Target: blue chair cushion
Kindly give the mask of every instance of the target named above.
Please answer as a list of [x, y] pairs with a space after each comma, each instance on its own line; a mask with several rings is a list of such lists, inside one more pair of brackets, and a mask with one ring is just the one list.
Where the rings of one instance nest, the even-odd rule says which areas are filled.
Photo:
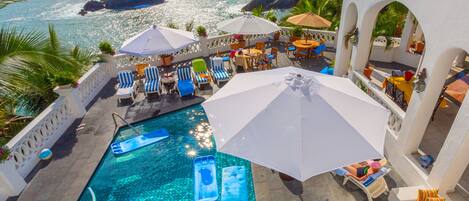
[[230, 57], [226, 56], [224, 56], [223, 59], [224, 62], [230, 61]]
[[320, 73], [322, 74], [333, 75], [334, 73], [334, 68], [327, 66], [321, 70]]
[[154, 92], [158, 91], [159, 86], [159, 82], [156, 80], [150, 80], [148, 81], [144, 84], [145, 93], [146, 92]]
[[194, 88], [193, 82], [190, 80], [179, 80], [177, 84], [178, 84], [178, 89], [180, 92], [181, 96], [184, 96], [193, 94], [195, 89]]
[[225, 80], [229, 79], [229, 76], [227, 72], [223, 70], [215, 70], [214, 69], [213, 74], [216, 80]]
[[270, 54], [269, 54], [266, 56], [270, 59], [275, 59], [276, 55]]
[[295, 51], [296, 49], [296, 47], [294, 46], [290, 46], [286, 49], [289, 51]]
[[366, 180], [361, 183], [366, 187], [367, 187], [372, 184], [375, 180], [373, 177], [369, 176]]
[[133, 85], [133, 83], [119, 83], [119, 86], [117, 87], [122, 88], [131, 88]]

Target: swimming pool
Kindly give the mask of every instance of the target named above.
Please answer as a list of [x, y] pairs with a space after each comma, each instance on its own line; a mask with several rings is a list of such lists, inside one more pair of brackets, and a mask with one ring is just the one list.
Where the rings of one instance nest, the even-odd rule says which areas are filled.
[[[222, 168], [237, 165], [246, 166], [249, 201], [255, 201], [255, 194], [252, 179], [250, 162], [245, 160], [221, 153], [216, 152], [213, 137], [204, 138], [205, 134], [198, 133], [197, 129], [208, 122], [203, 109], [200, 105], [195, 105], [145, 121], [134, 124], [135, 128], [143, 133], [158, 129], [164, 128], [169, 131], [170, 137], [154, 144], [147, 146], [117, 157], [108, 149], [87, 186], [92, 188], [98, 201], [110, 200], [133, 200], [186, 201], [194, 200], [193, 167], [193, 159], [198, 156], [212, 155], [216, 157], [217, 180], [219, 193], [221, 196], [221, 180]], [[114, 140], [125, 140], [135, 135], [131, 128], [120, 128]], [[85, 188], [79, 201], [91, 201], [91, 194]]]

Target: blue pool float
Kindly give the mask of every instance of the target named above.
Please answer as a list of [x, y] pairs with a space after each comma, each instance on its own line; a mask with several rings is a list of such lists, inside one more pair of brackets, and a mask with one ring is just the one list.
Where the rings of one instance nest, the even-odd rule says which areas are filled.
[[115, 142], [111, 144], [111, 148], [112, 152], [116, 155], [120, 155], [137, 149], [157, 142], [166, 138], [169, 137], [169, 132], [165, 129], [158, 129], [160, 130], [155, 130], [149, 133], [144, 134], [121, 142]]
[[248, 195], [246, 179], [246, 168], [243, 166], [232, 166], [223, 168], [222, 173], [222, 190], [221, 201], [248, 201]]
[[194, 187], [195, 201], [214, 201], [218, 199], [218, 189], [216, 175], [216, 165], [214, 156], [208, 155], [210, 156], [204, 156], [195, 158], [193, 164], [194, 162]]

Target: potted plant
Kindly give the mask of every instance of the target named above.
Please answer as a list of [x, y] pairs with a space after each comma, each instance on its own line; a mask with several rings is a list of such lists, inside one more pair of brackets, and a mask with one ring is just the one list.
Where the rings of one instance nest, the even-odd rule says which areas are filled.
[[301, 27], [297, 26], [295, 27], [294, 28], [290, 30], [290, 35], [291, 33], [292, 40], [297, 40], [301, 38], [304, 32], [303, 31]]
[[115, 53], [115, 51], [112, 46], [108, 41], [101, 41], [99, 44], [99, 48], [102, 53], [103, 54], [114, 55]]
[[200, 25], [196, 27], [196, 31], [198, 36], [201, 37], [206, 37], [208, 36], [207, 31], [205, 27], [201, 25]]
[[70, 73], [58, 73], [58, 74], [53, 76], [52, 81], [52, 83], [56, 85], [60, 89], [66, 89], [77, 86], [77, 83], [73, 77], [75, 77]]
[[170, 66], [172, 63], [174, 58], [173, 55], [169, 54], [163, 54], [165, 55], [160, 55], [160, 57], [162, 61], [162, 65], [165, 66]]
[[7, 147], [0, 147], [0, 164], [9, 159], [10, 151]]
[[366, 77], [370, 80], [371, 80], [371, 75], [373, 71], [372, 67], [368, 66], [367, 65], [364, 69], [364, 72], [363, 73], [365, 76]]

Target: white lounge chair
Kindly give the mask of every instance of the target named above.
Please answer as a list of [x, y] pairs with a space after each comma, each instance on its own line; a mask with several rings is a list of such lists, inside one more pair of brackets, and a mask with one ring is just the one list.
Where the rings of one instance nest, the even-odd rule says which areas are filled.
[[211, 63], [211, 71], [210, 69], [213, 79], [218, 83], [216, 84], [220, 85], [220, 82], [228, 81], [230, 79], [229, 75], [224, 66], [224, 62], [222, 57], [214, 57], [210, 59]]
[[133, 102], [136, 93], [137, 87], [137, 86], [134, 80], [134, 76], [131, 71], [120, 71], [118, 74], [118, 89], [116, 95], [118, 98], [118, 102], [120, 103], [122, 99], [131, 98]]
[[384, 178], [384, 176], [388, 174], [391, 170], [390, 168], [382, 167], [380, 171], [380, 172], [374, 174], [369, 176], [368, 178], [363, 181], [360, 181], [351, 176], [348, 175], [346, 170], [342, 168], [340, 168], [332, 172], [335, 176], [336, 175], [344, 176], [343, 186], [344, 185], [349, 181], [350, 181], [360, 188], [367, 196], [368, 201], [372, 201], [379, 196], [384, 193], [388, 193], [389, 189], [386, 182]]
[[145, 80], [144, 81], [144, 90], [145, 96], [146, 96], [151, 93], [156, 93], [159, 95], [161, 90], [160, 83], [161, 80], [160, 77], [158, 68], [154, 66], [152, 66], [144, 69]]

